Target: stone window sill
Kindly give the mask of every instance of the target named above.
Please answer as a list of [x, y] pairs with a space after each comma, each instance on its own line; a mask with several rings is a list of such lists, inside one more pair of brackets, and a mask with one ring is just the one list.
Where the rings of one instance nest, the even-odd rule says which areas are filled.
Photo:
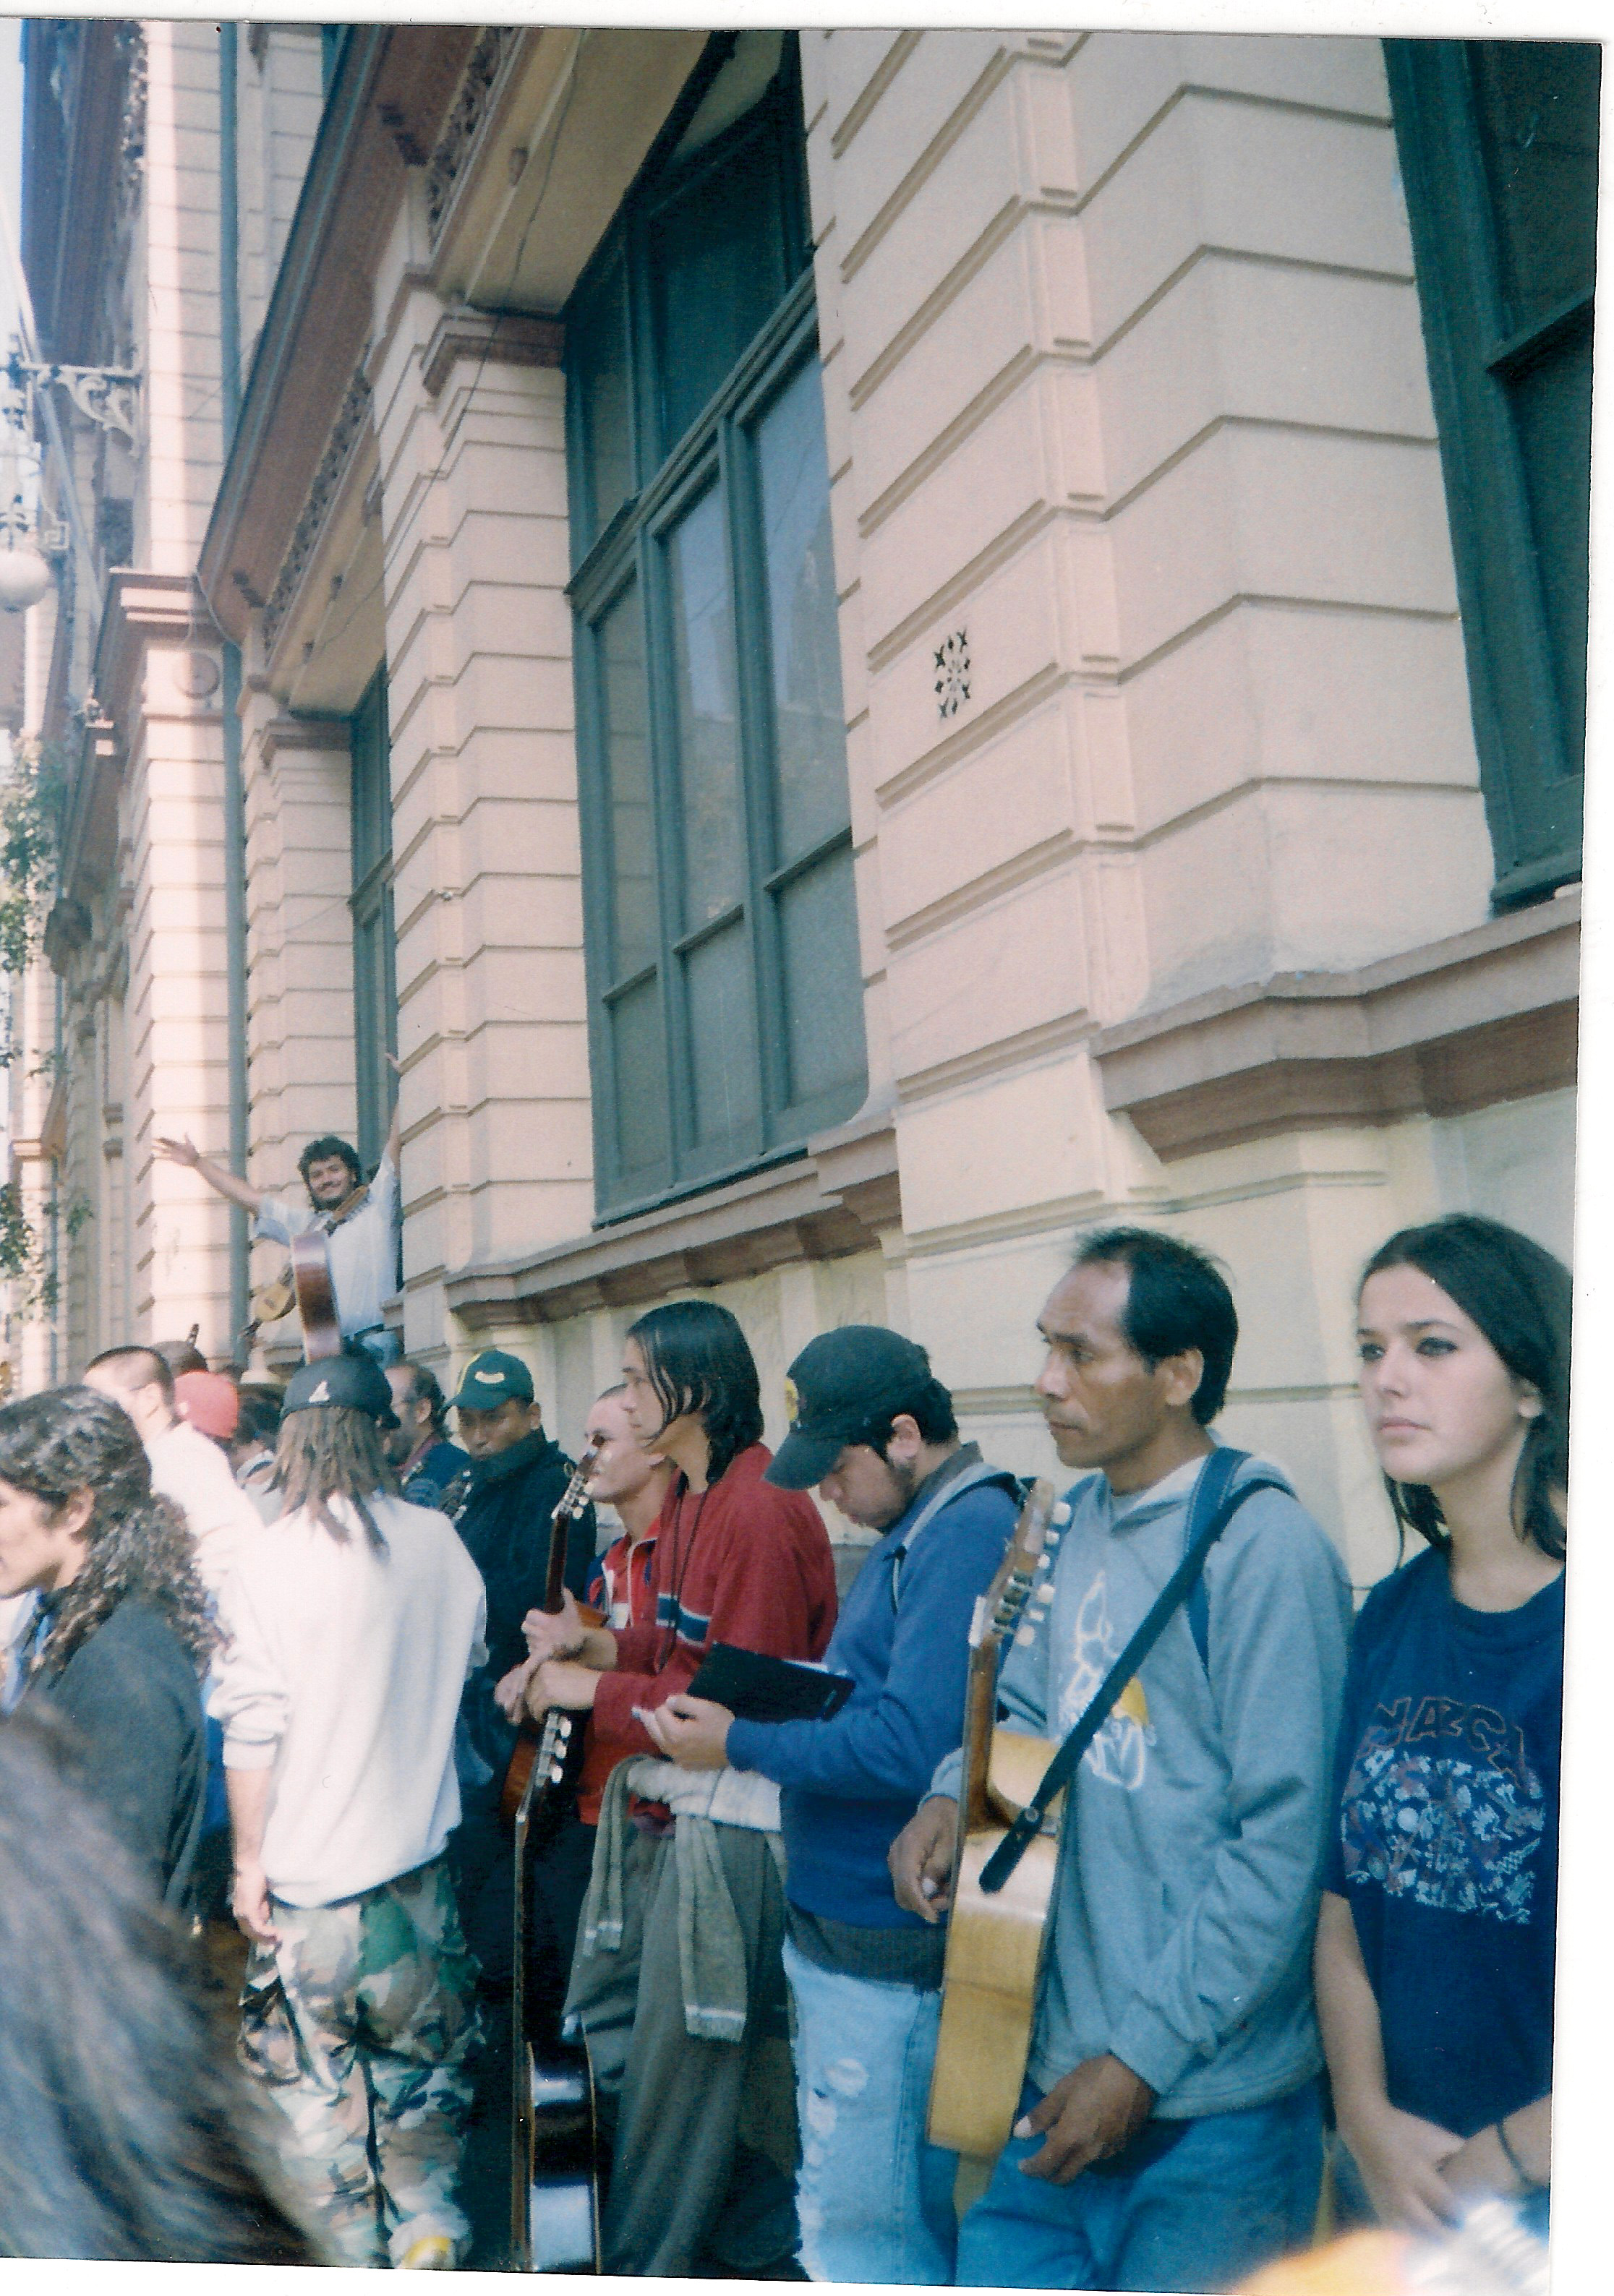
[[678, 1289], [736, 1280], [804, 1259], [832, 1259], [878, 1247], [880, 1230], [901, 1226], [901, 1209], [893, 1111], [869, 1105], [849, 1123], [811, 1140], [803, 1157], [519, 1259], [473, 1265], [449, 1276], [445, 1290], [449, 1308], [473, 1332], [517, 1322], [554, 1322], [603, 1306], [640, 1306]]
[[1090, 1041], [1109, 1111], [1128, 1115], [1154, 1152], [1165, 1161], [1292, 1129], [1388, 1123], [1419, 1112], [1445, 1117], [1570, 1085], [1576, 1076], [1580, 899], [1578, 889], [1550, 902], [1506, 914], [1469, 931], [1346, 973], [1297, 972], [1206, 995], [1099, 1032]]

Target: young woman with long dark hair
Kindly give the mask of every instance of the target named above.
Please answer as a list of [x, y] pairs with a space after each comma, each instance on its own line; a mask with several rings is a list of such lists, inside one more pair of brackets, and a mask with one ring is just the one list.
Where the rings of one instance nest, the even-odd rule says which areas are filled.
[[48, 1701], [72, 1727], [84, 1758], [86, 1782], [157, 1891], [173, 1906], [186, 1906], [205, 1806], [206, 1752], [200, 1678], [217, 1639], [189, 1532], [172, 1502], [153, 1494], [146, 1451], [131, 1420], [114, 1399], [78, 1385], [32, 1396], [0, 1406], [0, 1596], [34, 1591], [38, 1599], [23, 1649], [22, 1702]]
[[[693, 1300], [652, 1308], [630, 1327], [622, 1350], [626, 1414], [640, 1444], [677, 1468], [655, 1527], [654, 1624], [586, 1630], [572, 1601], [556, 1620], [533, 1612], [526, 1623], [534, 1661], [523, 1693], [534, 1715], [551, 1704], [592, 1709], [597, 1731], [650, 1762], [628, 1767], [638, 1803], [622, 1849], [621, 1943], [591, 1945], [588, 1916], [571, 1988], [614, 2125], [612, 2180], [603, 2225], [604, 2267], [613, 2273], [668, 2276], [713, 2268], [752, 2275], [781, 2264], [796, 2244], [793, 2182], [772, 2160], [741, 2142], [742, 2110], [766, 2067], [787, 2127], [790, 2118], [778, 1789], [753, 1774], [682, 1774], [665, 1762], [638, 1717], [687, 1687], [707, 1649], [721, 1642], [791, 1660], [820, 1658], [836, 1621], [835, 1567], [822, 1519], [810, 1497], [769, 1486], [757, 1367], [737, 1319], [717, 1302]], [[682, 1869], [716, 1858], [737, 1923], [729, 1948], [746, 1972], [735, 2005], [690, 2001], [679, 1936], [700, 1936], [699, 1903], [684, 1905]], [[607, 1792], [594, 1857], [597, 1887], [622, 1816]], [[694, 1861], [677, 1853], [677, 1830], [696, 1828]]]
[[1338, 1800], [1315, 1953], [1319, 2010], [1343, 2141], [1342, 2189], [1387, 2222], [1428, 2232], [1456, 2215], [1466, 2194], [1485, 2191], [1519, 2198], [1528, 2220], [1544, 2226], [1550, 2131], [1571, 1292], [1569, 1271], [1544, 1249], [1496, 1221], [1461, 1214], [1396, 1234], [1369, 1261], [1357, 1300], [1361, 1394], [1397, 1523], [1426, 1549], [1372, 1590], [1357, 1622], [1338, 1757]]

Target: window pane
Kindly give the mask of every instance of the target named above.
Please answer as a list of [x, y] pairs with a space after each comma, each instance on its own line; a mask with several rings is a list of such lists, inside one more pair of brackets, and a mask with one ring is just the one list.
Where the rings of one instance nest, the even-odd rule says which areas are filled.
[[608, 1008], [616, 1104], [618, 1164], [624, 1190], [630, 1193], [633, 1183], [654, 1185], [663, 1177], [668, 1151], [667, 1075], [659, 980], [654, 976], [613, 1001]]
[[613, 266], [577, 325], [575, 371], [580, 397], [592, 517], [590, 540], [597, 537], [634, 489], [630, 381], [623, 274], [620, 265]]
[[757, 1121], [760, 1089], [749, 937], [744, 922], [737, 922], [704, 942], [685, 959], [696, 1138], [701, 1144], [713, 1146], [732, 1141], [739, 1144]]
[[780, 239], [779, 158], [770, 136], [754, 136], [656, 214], [649, 233], [649, 270], [655, 295], [661, 383], [662, 448], [668, 452], [706, 404], [774, 308], [787, 285]]
[[849, 845], [826, 858], [784, 888], [778, 897], [786, 1007], [790, 1103], [794, 1107], [839, 1092], [845, 1097], [844, 1113], [851, 1113], [865, 1086], [866, 1057], [852, 854]]
[[742, 898], [745, 881], [744, 816], [739, 776], [737, 712], [729, 582], [721, 493], [714, 485], [672, 532], [666, 546], [673, 634], [683, 866], [683, 932], [688, 933], [719, 916]]
[[597, 625], [604, 717], [605, 779], [609, 810], [612, 891], [610, 976], [613, 981], [625, 980], [655, 957], [659, 943], [650, 765], [646, 731], [643, 626], [637, 583], [630, 583]]
[[849, 818], [844, 736], [820, 373], [816, 358], [807, 360], [758, 426], [755, 439], [762, 507], [778, 758], [777, 816], [779, 866], [845, 825]]
[[1503, 292], [1509, 307], [1509, 333], [1592, 285], [1594, 274], [1600, 52], [1596, 45], [1522, 40], [1471, 43], [1477, 110], [1494, 213]]

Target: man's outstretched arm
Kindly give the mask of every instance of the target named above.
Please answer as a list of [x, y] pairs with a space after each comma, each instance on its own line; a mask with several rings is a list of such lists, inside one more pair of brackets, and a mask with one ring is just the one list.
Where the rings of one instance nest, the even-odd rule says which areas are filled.
[[210, 1188], [226, 1199], [243, 1207], [251, 1214], [256, 1216], [261, 1208], [265, 1193], [201, 1153], [188, 1136], [177, 1140], [159, 1136], [153, 1142], [154, 1152], [159, 1158], [194, 1168]]

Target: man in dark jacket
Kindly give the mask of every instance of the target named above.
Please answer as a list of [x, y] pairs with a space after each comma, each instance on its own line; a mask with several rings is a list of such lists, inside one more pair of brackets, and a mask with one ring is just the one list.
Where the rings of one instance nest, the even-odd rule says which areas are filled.
[[[442, 1502], [483, 1578], [487, 1598], [487, 1664], [468, 1677], [462, 1703], [458, 1746], [463, 1819], [456, 1839], [461, 1917], [469, 1942], [482, 1962], [484, 1984], [495, 1996], [508, 1992], [512, 1973], [513, 1867], [510, 1841], [497, 1816], [503, 1780], [519, 1734], [494, 1702], [493, 1686], [528, 1655], [521, 1620], [545, 1598], [553, 1513], [572, 1473], [573, 1463], [545, 1431], [530, 1371], [517, 1357], [489, 1349], [468, 1364], [453, 1402], [470, 1468], [443, 1493]], [[565, 1583], [581, 1598], [594, 1561], [595, 1529], [592, 1506], [586, 1506], [569, 1526]]]

